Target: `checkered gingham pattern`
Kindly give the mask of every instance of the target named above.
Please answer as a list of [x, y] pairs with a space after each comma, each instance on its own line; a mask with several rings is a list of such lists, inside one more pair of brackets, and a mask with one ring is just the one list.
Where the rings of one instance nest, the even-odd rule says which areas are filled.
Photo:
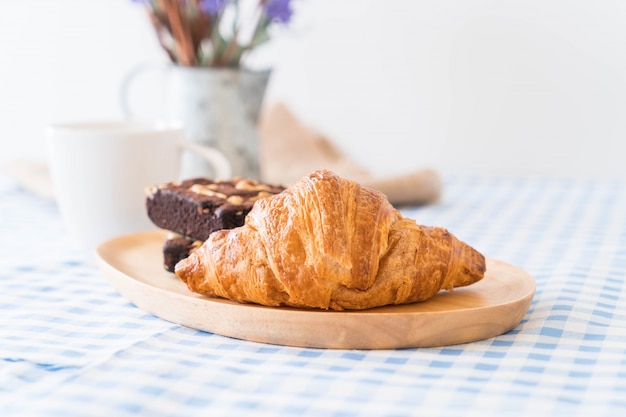
[[236, 416], [241, 415], [338, 416], [626, 416], [626, 185], [622, 182], [526, 178], [445, 177], [443, 201], [433, 206], [401, 209], [422, 224], [443, 226], [487, 255], [523, 268], [536, 278], [537, 292], [529, 311], [518, 327], [502, 336], [473, 343], [439, 348], [366, 351], [326, 350], [276, 346], [237, 340], [178, 326], [145, 313], [122, 298], [112, 289], [93, 261], [67, 240], [55, 204], [24, 192], [8, 178], [0, 176], [0, 416]]

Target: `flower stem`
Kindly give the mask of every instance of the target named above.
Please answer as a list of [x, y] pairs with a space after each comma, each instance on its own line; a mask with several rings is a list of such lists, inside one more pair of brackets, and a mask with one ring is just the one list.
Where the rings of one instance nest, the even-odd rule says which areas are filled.
[[181, 65], [188, 66], [194, 66], [196, 63], [196, 56], [191, 39], [191, 34], [189, 29], [181, 15], [180, 4], [178, 0], [163, 0], [166, 15], [167, 15], [170, 22], [172, 35], [179, 47], [179, 53], [176, 54], [178, 61]]

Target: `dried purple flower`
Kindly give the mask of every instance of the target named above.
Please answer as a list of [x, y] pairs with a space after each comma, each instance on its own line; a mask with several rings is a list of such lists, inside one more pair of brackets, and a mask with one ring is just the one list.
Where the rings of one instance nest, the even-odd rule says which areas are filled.
[[[173, 62], [185, 66], [227, 67], [237, 68], [241, 67], [246, 56], [256, 48], [270, 40], [270, 27], [274, 24], [284, 24], [289, 22], [293, 13], [290, 0], [250, 0], [251, 4], [256, 3], [259, 8], [255, 10], [254, 20], [243, 17], [240, 11], [246, 9], [240, 0], [131, 0], [131, 2], [146, 7], [150, 20], [156, 31], [159, 42]], [[241, 35], [246, 25], [252, 25], [252, 36], [248, 37]], [[229, 13], [223, 12], [228, 8]]]
[[272, 21], [283, 23], [287, 23], [291, 18], [293, 12], [290, 6], [290, 0], [268, 0], [266, 7], [266, 14], [268, 18]]
[[200, 0], [198, 5], [201, 12], [214, 16], [218, 15], [221, 10], [226, 6], [227, 0]]

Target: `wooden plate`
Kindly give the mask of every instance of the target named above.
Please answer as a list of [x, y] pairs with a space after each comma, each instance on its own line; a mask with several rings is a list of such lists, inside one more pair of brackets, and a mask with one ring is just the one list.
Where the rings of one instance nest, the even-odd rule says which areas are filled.
[[535, 290], [535, 282], [529, 274], [518, 268], [494, 259], [487, 259], [487, 272], [483, 280], [471, 286], [442, 292], [426, 302], [400, 306], [391, 306], [359, 311], [328, 311], [267, 307], [207, 297], [193, 293], [174, 275], [164, 270], [162, 264], [162, 247], [166, 233], [158, 230], [117, 237], [100, 245], [97, 251], [98, 261], [108, 279], [121, 295], [143, 310], [166, 320], [188, 327], [230, 337], [265, 343], [304, 347], [350, 349], [376, 349], [443, 346], [475, 341], [500, 335], [516, 327], [529, 309]]

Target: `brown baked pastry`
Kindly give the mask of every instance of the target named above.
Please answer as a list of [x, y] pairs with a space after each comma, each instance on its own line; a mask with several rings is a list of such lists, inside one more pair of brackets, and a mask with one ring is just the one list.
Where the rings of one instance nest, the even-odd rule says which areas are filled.
[[263, 183], [250, 179], [236, 178], [225, 180], [213, 180], [206, 178], [194, 178], [181, 181], [153, 185], [146, 188], [146, 207], [147, 215], [154, 224], [160, 228], [174, 232], [191, 239], [205, 241], [214, 230], [229, 229], [243, 225], [245, 217], [252, 208], [256, 200], [284, 191], [284, 186]]
[[165, 270], [173, 273], [175, 269], [175, 266], [179, 261], [188, 257], [190, 253], [200, 247], [203, 242], [198, 240], [182, 236], [173, 232], [169, 232], [163, 245], [163, 262]]
[[242, 178], [235, 178], [224, 180], [214, 180], [206, 178], [193, 178], [182, 181], [177, 181], [153, 185], [146, 187], [146, 209], [148, 217], [159, 228], [170, 231], [163, 245], [163, 266], [169, 272], [174, 272], [175, 264], [185, 258], [203, 242], [214, 230], [229, 229], [243, 225], [245, 217], [252, 208], [256, 200], [281, 192], [285, 187]]
[[482, 278], [486, 269], [484, 256], [442, 228], [421, 226], [401, 215], [381, 193], [361, 186], [356, 182], [343, 179], [328, 171], [315, 171], [282, 193], [257, 201], [242, 227], [214, 232], [200, 248], [176, 265], [176, 273], [192, 291], [207, 295], [271, 306], [286, 306], [340, 310], [347, 309], [363, 309], [392, 304], [412, 303], [428, 299], [441, 290], [472, 284]]

